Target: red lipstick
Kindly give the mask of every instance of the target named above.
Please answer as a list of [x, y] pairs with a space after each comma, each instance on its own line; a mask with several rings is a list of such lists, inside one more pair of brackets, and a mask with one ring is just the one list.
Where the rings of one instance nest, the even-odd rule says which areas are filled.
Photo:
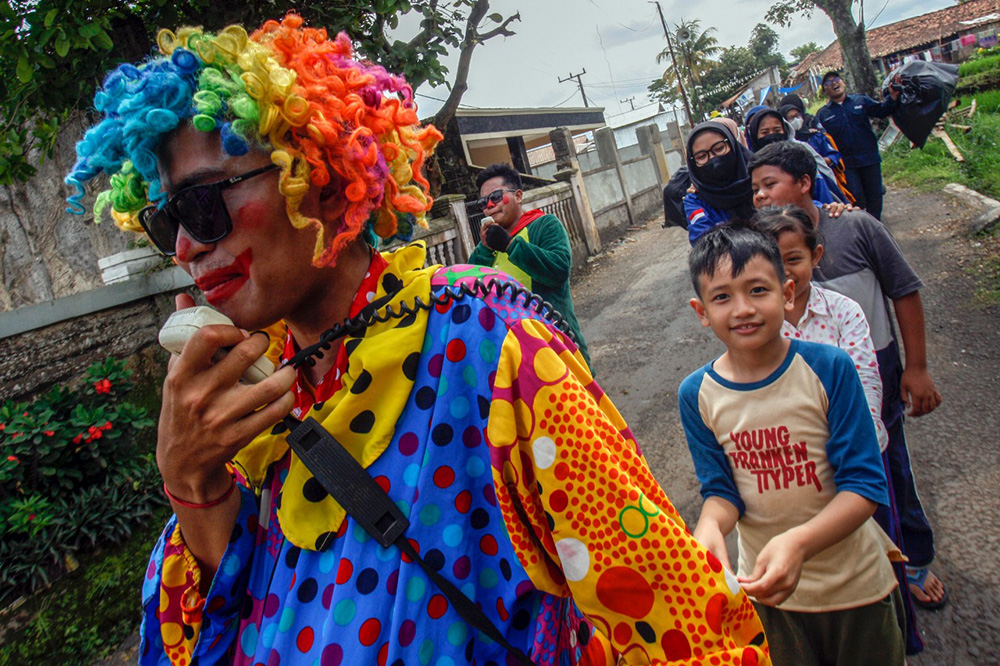
[[214, 306], [227, 300], [240, 290], [249, 277], [249, 269], [252, 262], [252, 249], [248, 248], [237, 257], [234, 262], [228, 266], [213, 270], [199, 277], [195, 281], [196, 286], [203, 292], [207, 300]]

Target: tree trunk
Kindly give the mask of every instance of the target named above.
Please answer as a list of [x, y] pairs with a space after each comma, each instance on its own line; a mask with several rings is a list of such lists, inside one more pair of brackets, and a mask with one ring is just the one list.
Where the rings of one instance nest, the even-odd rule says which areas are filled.
[[858, 25], [855, 21], [851, 10], [852, 0], [814, 0], [815, 4], [830, 17], [841, 48], [848, 91], [863, 93], [878, 98], [879, 83], [871, 59], [866, 40], [864, 25]]

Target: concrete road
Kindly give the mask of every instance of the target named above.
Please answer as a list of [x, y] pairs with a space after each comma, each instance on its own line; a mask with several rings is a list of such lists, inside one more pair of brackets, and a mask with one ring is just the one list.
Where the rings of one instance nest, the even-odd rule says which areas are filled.
[[[968, 274], [959, 267], [974, 241], [965, 234], [963, 221], [976, 213], [942, 194], [901, 190], [888, 193], [885, 220], [926, 285], [922, 293], [928, 320], [928, 347], [932, 372], [945, 401], [934, 414], [907, 422], [907, 435], [923, 502], [936, 531], [938, 556], [934, 566], [948, 587], [952, 602], [939, 612], [918, 611], [918, 623], [927, 645], [925, 653], [910, 659], [910, 664], [1000, 664], [1000, 527], [1000, 446], [998, 406], [1000, 402], [1000, 308], [980, 306], [973, 297], [975, 288]], [[609, 247], [573, 284], [574, 302], [600, 383], [632, 427], [652, 469], [684, 518], [693, 526], [700, 508], [697, 482], [680, 425], [676, 389], [686, 374], [719, 355], [724, 349], [710, 331], [701, 327], [688, 303], [693, 293], [686, 267], [688, 247], [686, 232], [677, 228], [662, 229], [656, 219]]]

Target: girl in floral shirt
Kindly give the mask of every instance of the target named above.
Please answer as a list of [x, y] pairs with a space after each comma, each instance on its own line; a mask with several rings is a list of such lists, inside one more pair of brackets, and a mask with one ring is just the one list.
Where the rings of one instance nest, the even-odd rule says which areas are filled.
[[877, 361], [868, 323], [860, 306], [849, 298], [811, 283], [812, 272], [823, 256], [823, 248], [816, 230], [805, 212], [797, 206], [770, 207], [761, 211], [754, 220], [755, 226], [775, 239], [780, 248], [786, 274], [795, 284], [794, 308], [786, 314], [783, 331], [785, 337], [838, 346], [850, 355], [859, 374], [876, 428], [881, 452], [887, 447], [887, 432], [881, 419], [882, 387]]

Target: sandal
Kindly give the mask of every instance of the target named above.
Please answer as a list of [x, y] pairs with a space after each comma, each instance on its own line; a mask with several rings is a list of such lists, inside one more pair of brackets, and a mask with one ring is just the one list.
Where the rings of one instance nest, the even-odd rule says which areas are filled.
[[[906, 567], [906, 579], [908, 584], [915, 586], [921, 590], [925, 595], [930, 596], [924, 588], [927, 577], [930, 572], [928, 568], [914, 568]], [[939, 601], [923, 601], [913, 594], [911, 596], [913, 603], [927, 610], [935, 610], [941, 608], [947, 603], [949, 597], [946, 587], [941, 598]], [[944, 586], [942, 580], [942, 587]]]

